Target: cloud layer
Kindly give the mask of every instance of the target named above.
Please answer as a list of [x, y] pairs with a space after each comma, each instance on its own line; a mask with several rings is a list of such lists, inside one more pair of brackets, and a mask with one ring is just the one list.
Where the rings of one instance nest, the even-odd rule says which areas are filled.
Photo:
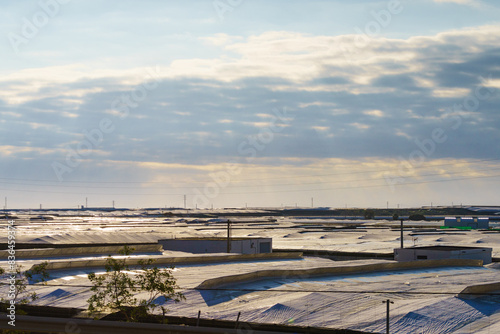
[[[207, 179], [207, 171], [221, 169], [229, 161], [254, 169], [252, 176], [258, 177], [257, 169], [271, 171], [274, 177], [284, 170], [308, 172], [304, 166], [321, 165], [323, 172], [342, 162], [378, 161], [379, 171], [393, 170], [390, 175], [401, 176], [397, 169], [401, 161], [408, 161], [417, 167], [433, 161], [452, 161], [483, 160], [499, 157], [500, 119], [498, 112], [500, 83], [500, 26], [492, 25], [403, 39], [393, 39], [363, 35], [322, 36], [286, 31], [272, 31], [248, 37], [219, 34], [199, 38], [200, 43], [219, 49], [220, 57], [209, 59], [178, 59], [165, 66], [160, 64], [123, 71], [90, 68], [84, 64], [28, 69], [3, 76], [0, 80], [0, 115], [2, 175], [27, 179], [26, 175], [36, 175], [41, 179], [58, 181], [54, 168], [55, 162], [70, 168], [62, 174], [65, 181], [86, 179], [91, 175], [101, 180], [112, 178], [145, 181], [172, 182], [179, 179], [194, 182]], [[104, 119], [108, 132], [101, 131]], [[75, 151], [79, 156], [67, 159]]]

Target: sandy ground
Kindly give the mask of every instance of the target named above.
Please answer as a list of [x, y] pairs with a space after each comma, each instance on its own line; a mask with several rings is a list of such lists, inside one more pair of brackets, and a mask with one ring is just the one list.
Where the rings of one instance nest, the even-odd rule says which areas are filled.
[[[242, 321], [285, 323], [309, 326], [348, 328], [380, 333], [385, 331], [385, 305], [381, 301], [389, 299], [395, 302], [391, 306], [391, 329], [395, 333], [500, 333], [500, 296], [491, 296], [467, 300], [455, 297], [466, 285], [500, 281], [499, 264], [492, 264], [482, 268], [445, 268], [304, 279], [285, 277], [248, 283], [217, 291], [200, 291], [193, 288], [206, 279], [227, 275], [265, 269], [306, 268], [374, 263], [382, 260], [336, 261], [320, 258], [307, 257], [301, 260], [281, 260], [199, 265], [180, 265], [174, 273], [188, 300], [170, 307], [172, 315], [195, 316], [200, 309], [204, 318], [235, 319], [239, 311]], [[225, 226], [214, 221], [181, 220], [173, 218], [123, 218], [103, 216], [99, 217], [58, 217], [48, 222], [29, 222], [21, 218], [15, 222], [18, 227], [16, 242], [73, 243], [133, 242], [155, 242], [162, 238], [197, 236], [226, 236]], [[234, 223], [233, 236], [273, 237], [273, 249], [316, 249], [358, 252], [390, 252], [400, 245], [400, 232], [389, 227], [398, 225], [388, 221], [364, 221], [362, 227], [345, 230], [333, 230], [335, 226], [351, 226], [353, 221], [327, 221], [283, 218], [275, 222]], [[443, 222], [422, 222], [404, 232], [405, 245], [459, 245], [492, 247], [494, 256], [500, 257], [500, 234], [477, 231], [445, 231], [436, 229]], [[86, 301], [90, 296], [88, 274], [90, 269], [51, 271], [51, 279], [46, 286], [37, 286], [37, 291], [41, 297], [35, 304], [86, 308]], [[28, 267], [41, 260], [19, 260], [18, 263]], [[165, 252], [165, 256], [174, 256], [180, 253]], [[7, 293], [5, 285], [0, 293]], [[93, 268], [99, 273], [104, 268]], [[5, 242], [5, 232], [0, 241]], [[0, 265], [6, 267], [4, 260]]]

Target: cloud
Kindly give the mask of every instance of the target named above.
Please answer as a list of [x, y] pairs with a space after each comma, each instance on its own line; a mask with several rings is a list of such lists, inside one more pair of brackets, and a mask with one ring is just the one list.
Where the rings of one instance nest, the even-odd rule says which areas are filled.
[[382, 117], [384, 116], [384, 112], [380, 110], [374, 109], [376, 110], [370, 110], [364, 111], [364, 114], [373, 116], [378, 117]]
[[[225, 163], [232, 160], [246, 170], [246, 176], [257, 178], [262, 175], [277, 177], [295, 168], [297, 173], [325, 173], [337, 164], [347, 165], [346, 170], [371, 167], [397, 169], [399, 161], [411, 159], [414, 152], [423, 152], [418, 143], [429, 143], [436, 129], [441, 129], [446, 140], [433, 143], [424, 155], [425, 161], [464, 161], [490, 158], [498, 153], [500, 118], [498, 111], [500, 80], [500, 26], [485, 26], [405, 39], [376, 38], [360, 48], [353, 35], [325, 36], [279, 31], [252, 36], [248, 38], [218, 35], [204, 39], [228, 54], [211, 59], [181, 59], [157, 68], [140, 67], [123, 71], [93, 68], [82, 64], [29, 69], [5, 75], [0, 80], [0, 130], [2, 134], [2, 173], [13, 176], [38, 175], [42, 178], [55, 179], [52, 162], [66, 163], [68, 155], [86, 140], [85, 133], [98, 129], [102, 119], [110, 119], [114, 130], [103, 134], [102, 142], [80, 160], [78, 166], [65, 176], [68, 181], [90, 177], [101, 180], [167, 180], [177, 192], [190, 191], [174, 183], [179, 177], [186, 182], [206, 182], [208, 172], [224, 168]], [[128, 116], [122, 117], [113, 101], [139, 90], [142, 84], [151, 81], [151, 69], [157, 74], [152, 89], [131, 107]], [[289, 114], [273, 128], [276, 112], [285, 110]], [[262, 139], [253, 148], [249, 143], [260, 135]], [[476, 102], [478, 89], [481, 96], [491, 95]], [[340, 178], [327, 179], [335, 184]], [[364, 180], [352, 185], [363, 185]]]
[[222, 46], [227, 45], [235, 41], [244, 39], [240, 36], [233, 36], [223, 33], [218, 33], [211, 36], [204, 37], [200, 37], [201, 40], [206, 42], [209, 44], [216, 46]]

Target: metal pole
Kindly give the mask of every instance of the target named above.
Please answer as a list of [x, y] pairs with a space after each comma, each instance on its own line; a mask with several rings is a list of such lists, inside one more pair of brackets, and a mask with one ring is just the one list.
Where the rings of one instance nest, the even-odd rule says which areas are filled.
[[231, 251], [231, 223], [229, 219], [227, 222], [227, 253], [230, 253]]
[[235, 329], [237, 329], [239, 324], [239, 320], [240, 318], [241, 312], [238, 312], [237, 318], [235, 326]]
[[201, 309], [200, 311], [199, 309], [198, 314], [196, 326], [198, 327], [199, 325], [201, 313]]
[[389, 334], [390, 330], [390, 325], [389, 321], [390, 315], [390, 303], [388, 299], [387, 302], [387, 308], [386, 325], [386, 334]]
[[403, 219], [399, 220], [401, 221], [401, 230], [400, 234], [401, 232], [400, 239], [401, 246], [402, 250], [404, 247], [403, 232]]
[[389, 321], [390, 317], [390, 304], [394, 304], [394, 302], [388, 299], [385, 301], [382, 302], [387, 304], [386, 315], [386, 334], [389, 334], [390, 329], [390, 325]]

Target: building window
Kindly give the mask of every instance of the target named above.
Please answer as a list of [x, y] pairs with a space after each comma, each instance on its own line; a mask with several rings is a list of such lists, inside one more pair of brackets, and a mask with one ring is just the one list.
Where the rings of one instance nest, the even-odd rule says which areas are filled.
[[262, 253], [271, 253], [271, 243], [269, 242], [262, 242], [261, 244], [260, 242], [259, 252]]

